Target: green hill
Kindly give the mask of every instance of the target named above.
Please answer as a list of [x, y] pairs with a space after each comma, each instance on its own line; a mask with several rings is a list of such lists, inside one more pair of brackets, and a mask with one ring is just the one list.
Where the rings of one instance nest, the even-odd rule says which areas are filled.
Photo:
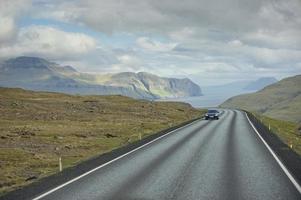
[[260, 113], [273, 118], [289, 121], [300, 123], [301, 121], [301, 75], [297, 75], [297, 76], [286, 78], [274, 84], [270, 85], [259, 91], [254, 93], [236, 96], [229, 99], [219, 106], [226, 108], [238, 108]]

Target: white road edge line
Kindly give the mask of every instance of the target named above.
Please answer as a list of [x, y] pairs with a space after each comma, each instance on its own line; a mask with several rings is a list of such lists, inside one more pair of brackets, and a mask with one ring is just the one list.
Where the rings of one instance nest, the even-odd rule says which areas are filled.
[[301, 195], [301, 187], [289, 171], [281, 161], [275, 153], [263, 138], [259, 133], [256, 128], [250, 120], [246, 112], [245, 114], [247, 118], [249, 123], [257, 134], [269, 151], [275, 159], [281, 168], [293, 184], [296, 188]]
[[177, 131], [193, 124], [201, 120], [202, 119], [198, 119], [190, 123], [169, 132], [159, 137], [154, 139], [149, 142], [142, 145], [124, 154], [97, 167], [77, 177], [72, 179], [69, 181], [54, 188], [32, 199], [33, 200], [37, 200], [41, 199], [46, 196], [68, 185], [90, 174], [95, 171], [104, 167], [126, 156], [152, 143]]

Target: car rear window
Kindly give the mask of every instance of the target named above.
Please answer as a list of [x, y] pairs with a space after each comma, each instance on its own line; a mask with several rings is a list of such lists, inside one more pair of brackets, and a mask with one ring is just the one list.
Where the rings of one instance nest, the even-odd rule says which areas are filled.
[[208, 110], [208, 113], [217, 113], [219, 111], [215, 110]]

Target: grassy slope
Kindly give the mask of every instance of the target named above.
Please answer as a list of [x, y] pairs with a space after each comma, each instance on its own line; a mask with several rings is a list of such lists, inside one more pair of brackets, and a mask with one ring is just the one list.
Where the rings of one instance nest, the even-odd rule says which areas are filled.
[[273, 132], [278, 135], [281, 140], [290, 146], [292, 144], [295, 151], [301, 156], [301, 136], [298, 132], [298, 127], [300, 127], [301, 119], [301, 75], [296, 76], [287, 78], [280, 81], [267, 87], [262, 90], [255, 93], [236, 96], [229, 99], [221, 105], [221, 107], [232, 108], [238, 108], [247, 110], [257, 114], [257, 118], [261, 119], [263, 123], [267, 126], [271, 125]]
[[301, 75], [287, 78], [280, 81], [267, 87], [262, 90], [255, 93], [243, 95], [236, 96], [231, 98], [222, 104], [221, 107], [239, 108], [244, 109], [255, 112], [258, 112], [267, 116], [275, 118], [286, 121], [301, 122]]
[[275, 119], [261, 115], [257, 114], [255, 114], [256, 118], [260, 119], [268, 128], [270, 124], [271, 131], [277, 135], [281, 140], [289, 146], [296, 152], [301, 156], [301, 135], [297, 132], [299, 132], [297, 123], [280, 120]]
[[202, 111], [196, 110], [187, 104], [170, 102], [156, 102], [142, 101], [120, 96], [73, 96], [56, 93], [36, 92], [27, 91], [19, 89], [8, 89], [0, 88], [0, 189], [0, 193], [4, 193], [30, 183], [35, 180], [57, 172], [58, 170], [58, 157], [62, 155], [63, 165], [64, 168], [74, 165], [79, 162], [127, 144], [136, 140], [139, 138], [139, 132], [144, 137], [158, 131], [202, 115]]
[[80, 73], [70, 74], [72, 75], [65, 74], [65, 75], [70, 77], [76, 80], [77, 81], [86, 83], [90, 84], [95, 85], [101, 84], [99, 85], [104, 85], [107, 80], [108, 82], [111, 78], [112, 74], [98, 74]]

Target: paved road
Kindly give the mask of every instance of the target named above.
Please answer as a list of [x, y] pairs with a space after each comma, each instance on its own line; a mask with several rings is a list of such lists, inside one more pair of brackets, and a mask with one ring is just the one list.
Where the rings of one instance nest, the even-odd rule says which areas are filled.
[[283, 199], [288, 200], [301, 199], [300, 193], [298, 192], [249, 124], [244, 113], [239, 111], [225, 110], [219, 120], [211, 121], [199, 120], [160, 139], [88, 175], [49, 194], [41, 199], [50, 199], [63, 200], [74, 199], [83, 200], [87, 199], [94, 200], [106, 199], [113, 200], [124, 200], [177, 199], [181, 200], [216, 199], [230, 200], [239, 199]]

